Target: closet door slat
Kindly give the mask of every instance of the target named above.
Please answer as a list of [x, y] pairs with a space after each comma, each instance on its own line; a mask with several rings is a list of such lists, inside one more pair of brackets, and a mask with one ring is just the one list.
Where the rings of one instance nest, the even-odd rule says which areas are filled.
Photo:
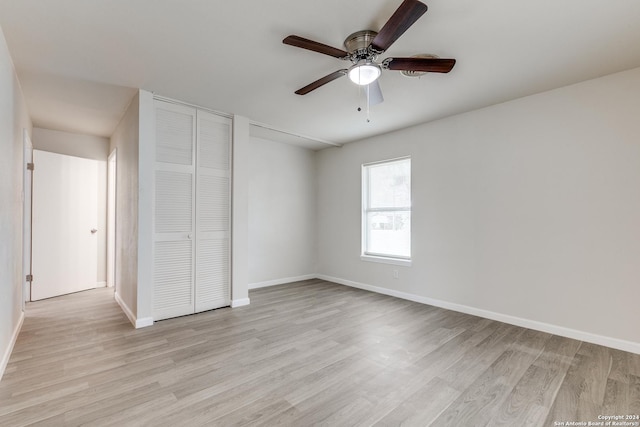
[[192, 192], [193, 177], [191, 173], [157, 170], [155, 177], [155, 233], [173, 233], [177, 232], [190, 233], [193, 229], [193, 205]]
[[172, 106], [169, 104], [156, 109], [156, 162], [186, 165], [193, 165], [193, 136], [194, 131], [193, 124], [193, 114], [189, 111], [180, 112], [175, 109], [168, 109]]
[[193, 313], [193, 279], [192, 275], [193, 253], [190, 241], [174, 241], [157, 241], [154, 246], [154, 309], [168, 317], [178, 316]]

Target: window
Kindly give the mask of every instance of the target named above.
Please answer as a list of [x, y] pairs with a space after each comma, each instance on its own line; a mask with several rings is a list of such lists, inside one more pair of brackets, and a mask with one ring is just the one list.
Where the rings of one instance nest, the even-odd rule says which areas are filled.
[[362, 170], [363, 195], [362, 238], [362, 260], [371, 261], [390, 262], [400, 264], [410, 264], [411, 254], [411, 158], [402, 158], [387, 161], [363, 165]]

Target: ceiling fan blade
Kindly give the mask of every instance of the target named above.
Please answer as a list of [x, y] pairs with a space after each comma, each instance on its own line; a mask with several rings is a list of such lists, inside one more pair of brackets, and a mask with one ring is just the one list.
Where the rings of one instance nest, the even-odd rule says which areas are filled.
[[348, 70], [347, 69], [343, 69], [334, 72], [313, 82], [310, 84], [294, 92], [299, 95], [304, 95], [334, 80], [347, 74]]
[[382, 103], [384, 100], [379, 82], [379, 79], [378, 79], [368, 85], [368, 91], [369, 105], [376, 105]]
[[346, 59], [350, 55], [346, 51], [336, 48], [298, 36], [290, 35], [283, 40], [283, 43], [289, 45], [313, 51], [341, 59]]
[[403, 2], [379, 32], [371, 43], [370, 47], [378, 52], [384, 52], [410, 27], [427, 11], [427, 6], [423, 3], [417, 0], [404, 0]]
[[388, 58], [383, 61], [383, 67], [392, 70], [407, 71], [428, 72], [449, 73], [456, 63], [456, 59], [436, 58], [413, 58]]

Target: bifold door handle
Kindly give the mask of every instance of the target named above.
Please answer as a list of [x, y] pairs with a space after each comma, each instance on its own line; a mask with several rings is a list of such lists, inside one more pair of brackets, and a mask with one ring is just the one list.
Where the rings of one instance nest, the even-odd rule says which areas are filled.
[[95, 229], [91, 229], [91, 233], [93, 234], [97, 233], [98, 230], [94, 228]]

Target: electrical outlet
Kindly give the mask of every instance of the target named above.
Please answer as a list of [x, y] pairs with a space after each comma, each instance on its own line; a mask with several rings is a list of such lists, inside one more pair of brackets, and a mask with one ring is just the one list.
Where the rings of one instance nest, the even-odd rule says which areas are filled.
[[393, 278], [398, 279], [399, 277], [399, 273], [398, 269], [393, 269], [392, 274], [393, 274]]

